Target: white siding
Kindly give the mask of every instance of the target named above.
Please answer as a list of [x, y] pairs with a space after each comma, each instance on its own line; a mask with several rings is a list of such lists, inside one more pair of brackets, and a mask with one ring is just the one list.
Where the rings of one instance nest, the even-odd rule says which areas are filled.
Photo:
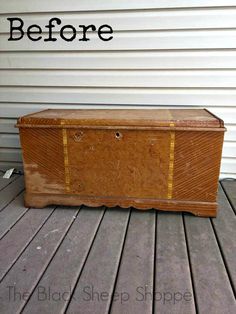
[[[177, 0], [173, 1], [167, 0], [100, 1], [94, 0], [42, 1], [17, 0], [1, 1], [0, 11], [0, 169], [11, 165], [21, 167], [21, 156], [18, 133], [14, 126], [17, 117], [28, 113], [47, 108], [108, 108], [129, 107], [133, 108], [176, 107], [206, 107], [224, 120], [228, 131], [225, 136], [221, 173], [222, 177], [236, 177], [236, 0]], [[42, 41], [34, 42], [25, 39], [15, 42], [8, 42], [9, 23], [6, 19], [13, 16], [22, 17], [26, 27], [34, 23], [44, 26], [51, 17], [59, 17], [64, 24], [94, 24], [98, 26], [109, 23], [114, 29], [114, 38], [108, 42], [102, 42], [93, 34], [89, 34], [91, 41], [84, 43], [77, 40], [68, 43], [60, 39], [56, 42], [50, 43]], [[58, 28], [54, 28], [55, 36], [59, 39]]]

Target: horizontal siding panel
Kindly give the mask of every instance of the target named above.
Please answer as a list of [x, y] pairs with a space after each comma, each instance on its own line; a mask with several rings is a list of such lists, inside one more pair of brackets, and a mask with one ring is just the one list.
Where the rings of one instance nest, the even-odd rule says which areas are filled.
[[0, 161], [0, 169], [3, 170], [8, 170], [6, 169], [14, 168], [18, 170], [23, 170], [23, 166], [22, 162], [11, 162], [7, 161], [9, 162]]
[[209, 108], [210, 111], [216, 115], [216, 116], [223, 117], [225, 123], [228, 124], [236, 124], [236, 107], [231, 108], [219, 107], [220, 108], [214, 107], [216, 108]]
[[18, 148], [0, 148], [0, 161], [11, 162], [22, 162], [21, 150]]
[[220, 179], [229, 178], [235, 178], [236, 180], [236, 174], [232, 173], [225, 173], [221, 172], [220, 175]]
[[187, 71], [179, 70], [144, 70], [140, 71], [136, 70], [122, 70], [118, 71], [112, 70], [107, 71], [105, 70], [90, 71], [84, 70], [54, 70], [49, 71], [41, 70], [14, 70], [10, 71], [4, 70], [0, 70], [0, 86], [34, 86], [89, 87], [161, 87], [166, 88], [171, 87], [178, 88], [178, 87], [182, 88], [186, 87], [191, 88], [215, 88], [217, 87], [224, 88], [236, 87], [236, 70], [223, 70], [219, 71], [203, 70], [185, 70]]
[[16, 0], [12, 0], [4, 3], [0, 8], [0, 13], [43, 12], [52, 12], [75, 11], [115, 10], [147, 9], [186, 8], [215, 7], [236, 6], [235, 0], [224, 0], [226, 1], [218, 0], [190, 0], [148, 0], [147, 1], [141, 0], [132, 0], [128, 1], [126, 0], [112, 1], [104, 0], [106, 1], [88, 0], [70, 0], [64, 1], [52, 0], [48, 1], [44, 0], [38, 1], [21, 0], [21, 1]]
[[[68, 104], [95, 104], [99, 105], [120, 104], [126, 105], [130, 104], [137, 105], [168, 105], [172, 106], [173, 104], [199, 106], [235, 106], [236, 100], [236, 89], [186, 89], [166, 88], [162, 89], [152, 88], [68, 88], [62, 87], [58, 88], [36, 87], [0, 87], [0, 102], [22, 102], [35, 103], [62, 103], [66, 106]], [[5, 110], [8, 108], [2, 108]]]
[[[232, 29], [228, 30], [217, 30], [182, 31], [148, 31], [126, 32], [114, 32], [112, 41], [103, 41], [98, 38], [96, 34], [89, 34], [88, 38], [92, 39], [86, 42], [82, 41], [79, 41], [79, 35], [74, 41], [68, 42], [60, 38], [58, 34], [54, 35], [57, 41], [51, 42], [44, 42], [44, 38], [48, 38], [46, 34], [41, 35], [44, 37], [40, 40], [32, 43], [25, 35], [20, 41], [8, 41], [9, 34], [0, 34], [0, 51], [19, 51], [58, 50], [66, 51], [67, 50], [77, 51], [82, 50], [137, 50], [158, 50], [189, 49], [199, 49], [236, 48], [236, 30]], [[67, 34], [68, 38], [72, 34]]]
[[0, 69], [86, 69], [165, 69], [236, 69], [236, 51], [207, 51], [164, 51], [131, 51], [117, 52], [113, 51], [107, 52], [88, 51], [68, 52], [49, 52], [45, 51], [37, 52], [0, 52]]
[[[6, 119], [0, 118], [0, 133], [18, 133], [18, 129], [14, 127], [14, 126], [16, 122], [16, 120], [14, 119]], [[2, 114], [1, 115], [2, 117]]]
[[[234, 8], [222, 9], [200, 9], [191, 11], [187, 10], [164, 10], [160, 11], [156, 10], [150, 11], [137, 11], [109, 12], [109, 15], [105, 12], [79, 12], [52, 14], [53, 13], [29, 14], [18, 14], [17, 17], [21, 18], [24, 22], [23, 30], [27, 30], [30, 25], [35, 24], [39, 25], [46, 32], [45, 26], [52, 17], [61, 18], [62, 24], [58, 26], [54, 21], [55, 27], [51, 30], [54, 32], [59, 31], [62, 25], [72, 25], [78, 29], [78, 25], [88, 25], [93, 24], [98, 28], [100, 25], [107, 24], [117, 31], [138, 30], [149, 30], [188, 29], [217, 28], [229, 28], [236, 27], [236, 9]], [[1, 17], [0, 24], [0, 33], [9, 33], [10, 23], [7, 19], [9, 17], [15, 17], [15, 15], [7, 15]], [[16, 21], [14, 25], [20, 25]]]
[[227, 125], [226, 123], [227, 132], [225, 134], [224, 139], [227, 141], [232, 141], [236, 142], [236, 124], [234, 125]]
[[236, 174], [234, 173], [227, 173], [221, 172], [220, 175], [220, 180], [224, 180], [222, 179], [227, 178], [233, 179], [234, 177], [236, 180]]
[[232, 142], [225, 142], [223, 146], [223, 156], [225, 157], [236, 158], [236, 143]]
[[19, 138], [18, 134], [0, 134], [0, 147], [11, 148], [20, 148], [20, 145]]
[[224, 173], [231, 173], [229, 174], [233, 173], [236, 174], [236, 159], [234, 158], [222, 158], [221, 168], [221, 172]]

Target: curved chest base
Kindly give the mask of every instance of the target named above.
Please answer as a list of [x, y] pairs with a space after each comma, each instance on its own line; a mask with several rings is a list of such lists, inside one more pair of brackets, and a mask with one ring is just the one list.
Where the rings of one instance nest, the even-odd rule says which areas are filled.
[[28, 207], [42, 208], [51, 205], [75, 206], [79, 206], [84, 205], [91, 207], [99, 207], [101, 206], [114, 207], [118, 206], [122, 208], [126, 208], [133, 207], [137, 209], [144, 210], [152, 209], [152, 208], [163, 211], [189, 212], [197, 216], [206, 217], [216, 217], [217, 213], [217, 202], [200, 202], [171, 200], [157, 199], [147, 199], [129, 198], [107, 197], [90, 197], [68, 194], [35, 194], [25, 192], [25, 206]]

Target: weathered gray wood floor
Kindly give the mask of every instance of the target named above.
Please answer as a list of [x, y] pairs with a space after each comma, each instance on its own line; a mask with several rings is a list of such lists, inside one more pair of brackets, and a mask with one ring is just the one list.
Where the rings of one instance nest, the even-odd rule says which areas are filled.
[[236, 182], [226, 181], [219, 186], [219, 213], [217, 219], [200, 218], [185, 214], [164, 213], [153, 211], [145, 211], [83, 207], [79, 208], [51, 207], [43, 209], [23, 208], [23, 176], [15, 176], [9, 180], [0, 178], [0, 313], [79, 313], [83, 314], [90, 313], [135, 313], [187, 314], [196, 313], [211, 314], [236, 313], [235, 293], [236, 283]]

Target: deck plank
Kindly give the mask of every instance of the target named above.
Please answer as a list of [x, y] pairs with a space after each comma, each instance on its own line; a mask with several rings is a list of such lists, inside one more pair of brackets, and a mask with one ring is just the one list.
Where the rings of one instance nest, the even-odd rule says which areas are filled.
[[67, 313], [71, 313], [102, 314], [108, 313], [110, 301], [114, 286], [119, 263], [121, 253], [129, 219], [130, 210], [115, 208], [110, 208], [105, 214], [102, 222], [100, 226], [94, 242], [89, 255], [82, 272], [67, 311]]
[[[24, 314], [29, 313], [47, 313], [56, 314], [64, 311], [66, 307], [69, 293], [74, 287], [79, 276], [95, 235], [104, 213], [105, 208], [91, 208], [83, 207], [80, 211], [71, 228], [59, 248], [55, 256], [49, 265], [41, 280], [39, 282], [24, 310]], [[48, 291], [49, 287], [52, 292], [57, 292], [67, 297], [58, 299], [57, 301], [53, 301], [52, 299], [46, 298], [44, 294], [39, 292], [44, 290]]]
[[[19, 313], [23, 307], [46, 268], [56, 251], [75, 218], [73, 217], [78, 213], [78, 209], [58, 208], [52, 214], [14, 265], [4, 278], [0, 286], [0, 308], [3, 313]], [[19, 292], [19, 294], [14, 298], [15, 292]], [[26, 298], [22, 297], [25, 292]]]
[[236, 181], [234, 180], [224, 180], [226, 181], [221, 181], [222, 186], [232, 206], [234, 210], [234, 211], [236, 215]]
[[157, 292], [154, 309], [154, 313], [175, 313], [188, 314], [195, 313], [194, 293], [192, 287], [191, 275], [188, 257], [183, 221], [183, 218], [181, 214], [167, 213], [163, 213], [159, 212], [157, 220], [156, 259], [156, 267], [155, 290]]
[[20, 176], [16, 174], [14, 174], [8, 179], [6, 179], [2, 177], [3, 175], [4, 174], [0, 172], [0, 191], [12, 182]]
[[0, 211], [12, 201], [24, 188], [24, 177], [22, 176], [20, 176], [10, 184], [0, 191]]
[[[23, 201], [23, 176], [17, 176], [3, 182], [0, 177], [0, 260], [0, 313], [7, 313], [62, 313], [103, 313], [138, 313], [201, 313], [236, 313], [235, 291], [236, 283], [236, 230], [235, 201], [236, 183], [232, 181], [223, 181], [220, 186], [218, 195], [219, 209], [217, 219], [199, 218], [192, 215], [145, 211], [129, 210], [114, 208], [108, 209], [104, 215], [104, 208], [80, 208], [52, 207], [42, 209], [24, 208]], [[39, 301], [38, 296], [39, 287], [51, 288], [51, 292], [66, 292], [65, 299]], [[134, 289], [146, 286], [146, 292], [156, 292], [156, 300], [153, 305], [151, 294], [147, 294], [147, 301], [138, 301], [134, 298], [141, 295]], [[193, 297], [187, 302], [173, 301], [173, 294], [177, 292], [190, 292]], [[15, 287], [15, 292], [28, 293], [23, 300], [18, 293], [15, 301], [9, 299], [9, 290], [8, 286]], [[129, 292], [129, 299], [121, 304], [121, 292]], [[88, 299], [92, 287], [94, 300]], [[168, 299], [172, 297], [171, 301], [164, 300], [164, 291]], [[96, 292], [100, 293], [98, 302]]]
[[54, 208], [47, 208], [38, 210], [32, 208], [18, 222], [2, 239], [0, 242], [0, 251], [5, 253], [0, 255], [0, 281], [3, 277], [11, 267], [17, 259], [18, 257], [24, 250], [41, 227], [48, 218], [52, 212]]
[[211, 219], [218, 238], [221, 249], [231, 280], [233, 286], [234, 294], [236, 290], [236, 217], [229, 203], [221, 186], [219, 185], [218, 201], [219, 207], [217, 218]]
[[184, 215], [190, 258], [191, 266], [193, 274], [193, 281], [197, 307], [199, 313], [218, 314], [225, 313], [226, 310], [228, 314], [235, 313], [236, 305], [232, 289], [222, 258], [213, 230], [210, 219], [197, 217], [188, 215]]
[[145, 291], [153, 293], [153, 277], [155, 242], [155, 211], [141, 212], [134, 209], [131, 214], [124, 249], [121, 260], [121, 262], [115, 289], [114, 300], [111, 307], [111, 313], [115, 314], [126, 313], [132, 314], [145, 313], [145, 314], [152, 313], [152, 297], [144, 298]]
[[0, 212], [0, 240], [12, 227], [28, 210], [28, 208], [24, 207], [23, 196], [23, 192], [22, 192], [9, 204]]

